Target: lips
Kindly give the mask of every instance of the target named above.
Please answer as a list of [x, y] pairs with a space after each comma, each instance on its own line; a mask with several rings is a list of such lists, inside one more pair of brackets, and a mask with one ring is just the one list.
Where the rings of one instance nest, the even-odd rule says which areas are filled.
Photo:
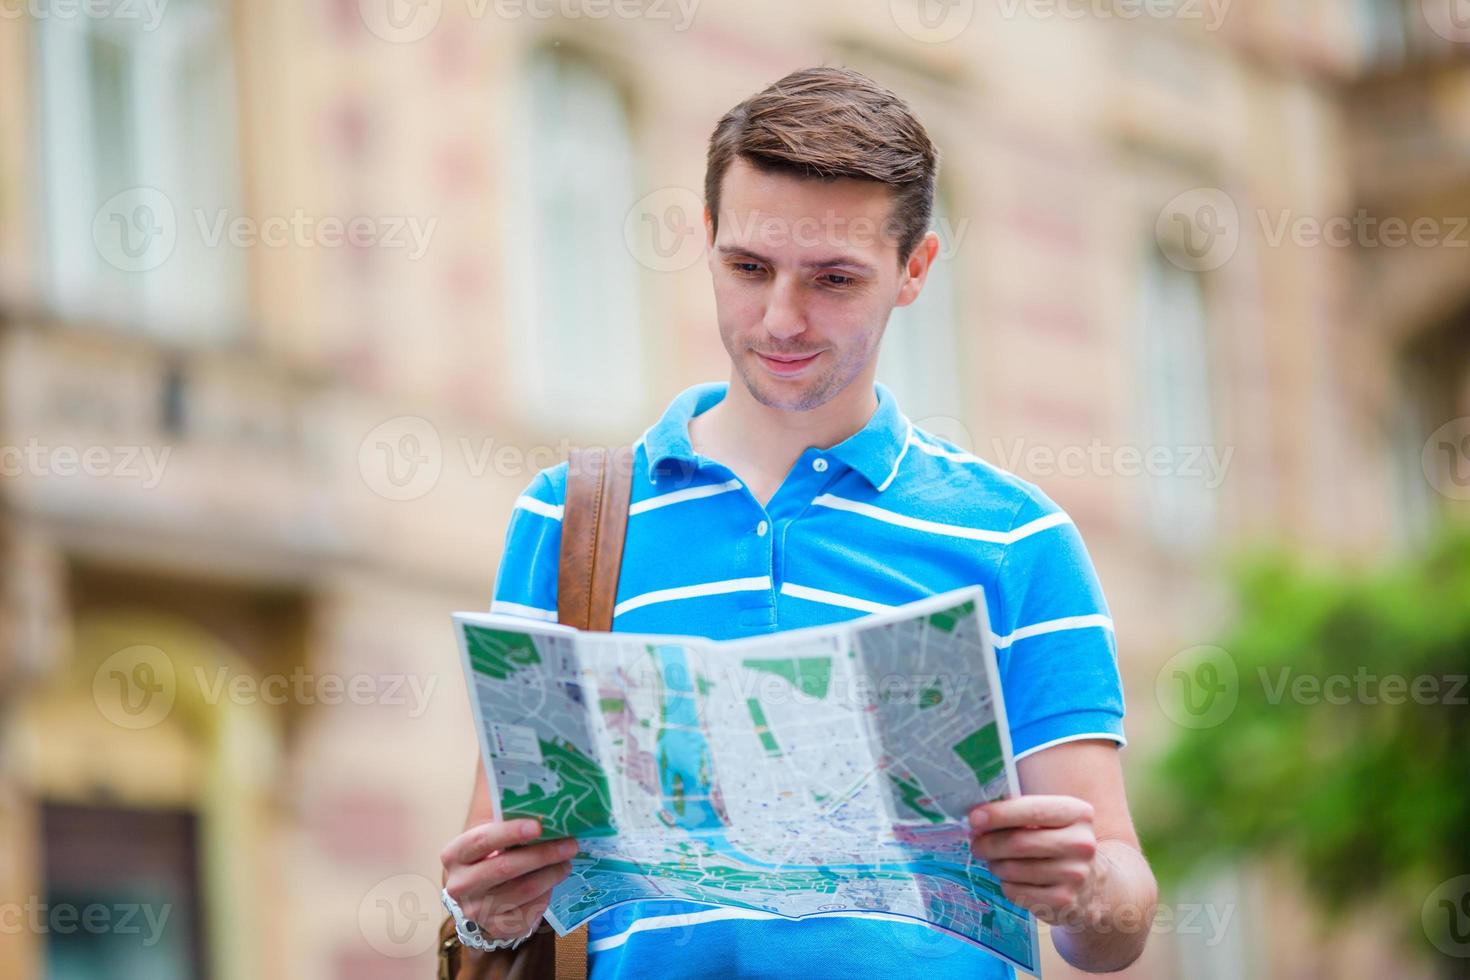
[[786, 377], [798, 375], [804, 371], [820, 357], [822, 350], [805, 355], [772, 355], [756, 352], [766, 369], [776, 375]]

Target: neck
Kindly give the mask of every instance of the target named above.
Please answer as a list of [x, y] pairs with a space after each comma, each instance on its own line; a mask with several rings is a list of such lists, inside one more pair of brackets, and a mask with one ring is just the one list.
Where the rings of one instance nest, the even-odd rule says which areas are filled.
[[876, 412], [878, 401], [871, 377], [860, 376], [826, 403], [807, 411], [790, 411], [768, 406], [754, 399], [733, 367], [726, 395], [718, 404], [695, 418], [690, 431], [699, 452], [728, 463], [736, 459], [753, 463], [761, 472], [785, 474], [807, 447], [830, 448], [862, 429]]

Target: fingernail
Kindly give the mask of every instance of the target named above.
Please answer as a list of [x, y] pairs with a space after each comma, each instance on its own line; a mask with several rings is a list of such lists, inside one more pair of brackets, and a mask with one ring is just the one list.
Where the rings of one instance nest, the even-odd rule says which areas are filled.
[[559, 853], [564, 857], [570, 857], [576, 854], [578, 850], [578, 842], [574, 839], [568, 839], [562, 843], [559, 849]]
[[519, 830], [521, 836], [525, 839], [531, 839], [537, 837], [540, 831], [539, 825], [539, 821], [535, 819], [529, 819], [521, 821]]
[[977, 830], [983, 828], [988, 822], [988, 813], [980, 809], [973, 809], [969, 815], [971, 826]]

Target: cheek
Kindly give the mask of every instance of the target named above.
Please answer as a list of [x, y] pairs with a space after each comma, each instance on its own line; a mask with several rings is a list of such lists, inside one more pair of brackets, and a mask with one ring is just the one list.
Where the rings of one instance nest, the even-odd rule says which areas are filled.
[[880, 336], [886, 309], [870, 301], [855, 300], [851, 301], [826, 304], [817, 315], [817, 321], [823, 323], [831, 335], [842, 338], [842, 343], [849, 348], [870, 347], [875, 344]]
[[737, 283], [717, 283], [713, 290], [719, 322], [726, 328], [745, 329], [759, 324], [764, 309], [760, 291], [743, 286]]

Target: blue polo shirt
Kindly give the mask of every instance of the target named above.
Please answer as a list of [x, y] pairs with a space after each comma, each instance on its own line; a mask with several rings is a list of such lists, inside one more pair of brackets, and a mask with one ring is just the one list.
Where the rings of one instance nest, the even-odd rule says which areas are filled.
[[[1037, 487], [911, 424], [886, 385], [874, 384], [879, 406], [862, 429], [834, 446], [806, 448], [765, 507], [730, 468], [693, 451], [688, 421], [725, 397], [727, 384], [698, 384], [682, 392], [635, 445], [632, 501], [613, 623], [614, 631], [701, 635], [723, 640], [844, 621], [966, 585], [984, 586], [1013, 748], [1018, 758], [1067, 741], [1100, 737], [1123, 744], [1123, 704], [1111, 617], [1083, 541], [1069, 517]], [[591, 978], [681, 977], [897, 975], [920, 968], [926, 977], [1013, 977], [1010, 967], [980, 948], [915, 922], [857, 914], [791, 920], [746, 910], [661, 899], [609, 909], [588, 924]], [[567, 464], [541, 470], [514, 504], [491, 611], [555, 622], [560, 538]]]

